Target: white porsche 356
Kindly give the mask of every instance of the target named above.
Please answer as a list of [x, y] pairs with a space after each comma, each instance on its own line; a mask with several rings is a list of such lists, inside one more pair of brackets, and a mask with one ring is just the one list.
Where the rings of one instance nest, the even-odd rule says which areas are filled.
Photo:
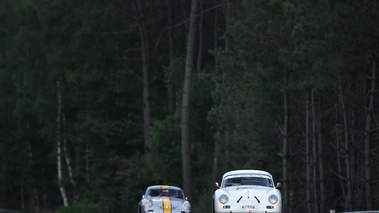
[[191, 206], [185, 197], [183, 190], [178, 187], [172, 186], [158, 185], [154, 185], [156, 186], [151, 186], [146, 189], [146, 191], [138, 205], [138, 213], [191, 213]]
[[281, 192], [276, 188], [280, 186], [279, 182], [275, 187], [272, 175], [266, 171], [256, 170], [234, 170], [236, 171], [231, 171], [224, 174], [220, 187], [216, 181], [217, 189], [214, 194], [213, 199], [213, 212], [216, 213], [281, 213], [282, 209]]

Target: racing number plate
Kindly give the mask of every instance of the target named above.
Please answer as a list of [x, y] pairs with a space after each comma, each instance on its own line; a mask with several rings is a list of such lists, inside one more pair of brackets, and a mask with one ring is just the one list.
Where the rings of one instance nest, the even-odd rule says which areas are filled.
[[243, 204], [242, 209], [255, 209], [255, 206], [251, 205], [244, 205]]

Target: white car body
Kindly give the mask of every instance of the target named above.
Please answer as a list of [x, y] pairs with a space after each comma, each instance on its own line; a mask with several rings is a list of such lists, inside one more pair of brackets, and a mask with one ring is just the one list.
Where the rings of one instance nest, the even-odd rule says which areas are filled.
[[231, 171], [224, 174], [221, 185], [215, 192], [213, 198], [213, 212], [216, 213], [282, 213], [282, 208], [281, 193], [274, 185], [273, 178], [271, 174], [265, 171], [257, 170], [234, 170], [236, 171]]

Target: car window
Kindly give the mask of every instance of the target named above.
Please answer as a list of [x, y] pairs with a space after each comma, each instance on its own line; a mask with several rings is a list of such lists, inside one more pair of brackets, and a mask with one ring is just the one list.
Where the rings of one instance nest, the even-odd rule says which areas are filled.
[[162, 196], [167, 197], [178, 198], [183, 199], [183, 192], [181, 190], [169, 189], [151, 189], [147, 192], [147, 196], [155, 197]]
[[223, 183], [223, 187], [237, 186], [250, 185], [262, 186], [269, 187], [273, 187], [273, 185], [271, 179], [267, 177], [263, 176], [252, 176], [254, 175], [248, 176], [249, 175], [241, 176], [234, 176], [225, 178], [225, 179]]

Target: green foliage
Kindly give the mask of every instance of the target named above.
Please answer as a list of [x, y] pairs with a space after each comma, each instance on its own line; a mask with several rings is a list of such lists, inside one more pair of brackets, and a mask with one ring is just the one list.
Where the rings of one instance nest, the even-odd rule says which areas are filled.
[[209, 191], [203, 191], [198, 195], [199, 199], [198, 199], [199, 201], [195, 204], [197, 205], [192, 205], [192, 212], [196, 213], [207, 212], [211, 212], [212, 210], [212, 201], [213, 192]]
[[98, 204], [77, 204], [70, 206], [66, 207], [62, 207], [58, 208], [58, 212], [61, 213], [98, 213], [103, 212], [101, 209]]
[[[129, 212], [136, 207], [147, 186], [154, 184], [182, 185], [180, 130], [180, 100], [184, 70], [186, 36], [184, 11], [187, 5], [181, 5], [181, 1], [173, 1], [175, 27], [171, 26], [174, 34], [175, 58], [168, 66], [167, 15], [167, 1], [144, 1], [151, 48], [150, 99], [152, 104], [151, 155], [144, 154], [142, 84], [139, 30], [135, 21], [132, 1], [105, 1], [43, 0], [25, 1], [0, 1], [0, 110], [0, 193], [0, 207], [19, 208], [23, 202], [25, 211], [35, 211], [36, 207], [51, 209], [63, 205], [57, 182], [56, 148], [57, 134], [57, 80], [61, 82], [62, 108], [65, 117], [61, 130], [67, 145], [62, 157], [63, 184], [67, 191], [70, 207], [59, 208], [59, 213], [90, 212]], [[245, 0], [231, 2], [233, 24], [224, 29], [225, 8], [204, 1], [202, 70], [197, 70], [193, 77], [190, 111], [191, 153], [194, 194], [198, 194], [192, 204], [194, 212], [209, 212], [212, 192], [212, 172], [215, 143], [220, 145], [218, 180], [223, 172], [233, 169], [253, 168], [269, 170], [277, 179], [281, 179], [281, 126], [283, 122], [283, 92], [287, 92], [290, 112], [289, 134], [291, 190], [294, 194], [293, 202], [298, 204], [294, 211], [305, 212], [305, 165], [304, 161], [305, 97], [307, 92], [313, 91], [322, 112], [325, 158], [328, 159], [326, 172], [329, 207], [339, 197], [344, 198], [333, 185], [346, 185], [343, 178], [340, 184], [334, 184], [344, 174], [335, 175], [338, 168], [336, 162], [344, 157], [335, 157], [336, 147], [341, 147], [343, 115], [338, 97], [341, 88], [346, 105], [350, 143], [354, 143], [350, 154], [355, 157], [353, 168], [360, 168], [363, 161], [363, 144], [368, 82], [373, 61], [377, 60], [379, 3], [370, 0], [356, 1]], [[356, 207], [362, 207], [362, 172], [357, 169], [353, 194], [359, 196], [354, 199]], [[167, 115], [167, 96], [169, 92], [176, 96], [177, 108], [173, 115]], [[70, 157], [75, 185], [71, 183], [65, 156]], [[377, 148], [372, 147], [372, 168], [378, 168]], [[373, 144], [379, 137], [374, 130], [371, 134]], [[230, 48], [226, 51], [221, 48], [227, 40]], [[373, 177], [377, 179], [379, 172], [373, 171]], [[217, 57], [218, 64], [214, 65], [213, 57]], [[211, 50], [216, 42], [219, 49]], [[214, 41], [215, 32], [221, 36]], [[284, 70], [288, 75], [285, 81]]]
[[149, 142], [151, 149], [151, 156], [149, 160], [149, 166], [153, 172], [153, 176], [152, 180], [157, 183], [181, 186], [181, 146], [180, 129], [179, 110], [175, 115], [171, 116], [167, 116], [166, 120], [154, 120], [151, 131], [151, 139]]
[[164, 76], [166, 87], [174, 92], [179, 90], [180, 91], [182, 87], [184, 77], [184, 73], [183, 71], [185, 67], [185, 58], [183, 57], [176, 57], [170, 64], [169, 66], [165, 68], [164, 72]]
[[137, 153], [129, 158], [128, 159], [124, 159], [116, 157], [111, 161], [117, 164], [118, 169], [115, 176], [113, 180], [115, 182], [113, 186], [115, 193], [112, 198], [117, 199], [114, 203], [117, 207], [117, 211], [123, 212], [127, 212], [133, 210], [137, 211], [138, 202], [139, 202], [147, 187], [150, 185], [156, 184], [153, 179], [154, 175], [149, 168], [148, 161], [147, 163], [145, 157]]

